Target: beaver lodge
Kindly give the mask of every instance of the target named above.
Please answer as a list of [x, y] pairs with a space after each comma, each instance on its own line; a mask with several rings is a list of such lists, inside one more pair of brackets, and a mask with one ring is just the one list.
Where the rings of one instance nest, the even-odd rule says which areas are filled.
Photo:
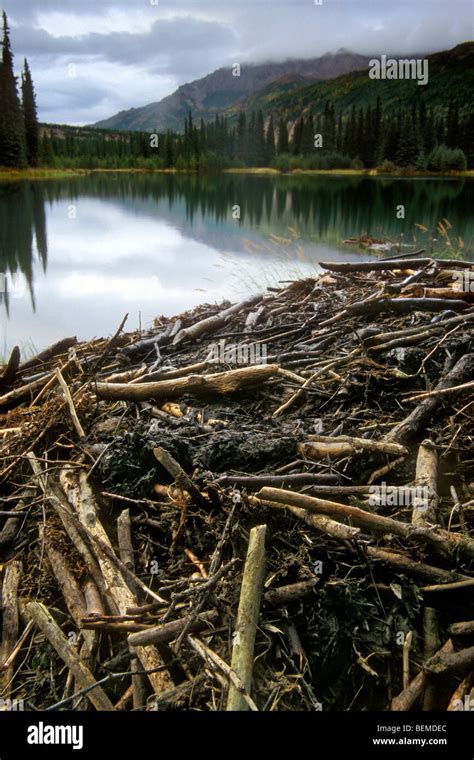
[[321, 276], [288, 283], [235, 305], [205, 305], [173, 318], [159, 318], [148, 332], [123, 333], [125, 320], [112, 338], [80, 343], [69, 337], [24, 363], [15, 347], [0, 379], [0, 569], [1, 605], [0, 698], [5, 706], [23, 700], [25, 709], [128, 710], [455, 710], [472, 696], [474, 652], [474, 473], [473, 469], [474, 267], [470, 263], [417, 257], [323, 264]]

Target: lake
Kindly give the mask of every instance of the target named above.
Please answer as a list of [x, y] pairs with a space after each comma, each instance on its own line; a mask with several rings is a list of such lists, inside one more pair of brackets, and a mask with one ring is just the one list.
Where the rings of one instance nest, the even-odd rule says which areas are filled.
[[[344, 240], [362, 233], [426, 247], [427, 234], [415, 224], [433, 232], [440, 220], [447, 219], [452, 226], [449, 233], [464, 240], [463, 258], [471, 258], [474, 250], [473, 179], [416, 179], [372, 178], [360, 176], [220, 174], [216, 175], [96, 173], [64, 179], [0, 184], [0, 268], [7, 291], [1, 294], [1, 357], [17, 343], [25, 356], [65, 336], [76, 335], [80, 340], [112, 334], [128, 311], [127, 330], [148, 326], [155, 316], [176, 314], [202, 302], [234, 300], [286, 280], [316, 273], [318, 260], [353, 260], [375, 255], [344, 244]], [[397, 217], [397, 207], [404, 205], [405, 219]]]

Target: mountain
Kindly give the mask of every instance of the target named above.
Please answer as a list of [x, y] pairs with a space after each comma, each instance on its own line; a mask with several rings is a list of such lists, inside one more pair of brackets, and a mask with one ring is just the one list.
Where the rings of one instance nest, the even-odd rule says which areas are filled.
[[123, 111], [107, 119], [97, 122], [93, 127], [121, 130], [154, 130], [163, 131], [169, 129], [182, 132], [185, 116], [191, 111], [195, 122], [202, 118], [206, 121], [213, 119], [216, 114], [235, 107], [253, 93], [275, 82], [288, 92], [315, 82], [331, 79], [368, 66], [369, 57], [341, 49], [334, 53], [328, 53], [322, 56], [310, 59], [293, 59], [282, 62], [272, 62], [248, 65], [242, 64], [239, 76], [233, 76], [232, 67], [222, 68], [200, 79], [181, 86], [172, 94], [157, 102], [141, 107]]
[[[248, 112], [261, 109], [265, 116], [283, 117], [292, 122], [309, 111], [322, 113], [327, 100], [334, 102], [337, 110], [347, 112], [353, 105], [365, 107], [369, 103], [375, 104], [378, 95], [384, 109], [409, 108], [422, 96], [428, 106], [446, 108], [450, 100], [457, 102], [460, 113], [473, 111], [474, 73], [474, 42], [464, 42], [450, 50], [428, 55], [428, 84], [419, 86], [416, 80], [396, 79], [369, 79], [367, 63], [363, 68], [326, 81], [322, 81], [302, 86], [286, 85], [281, 81], [273, 82], [248, 96], [237, 105], [229, 107], [226, 112], [231, 123], [235, 123], [238, 111], [243, 110]], [[403, 58], [421, 57], [404, 55]]]

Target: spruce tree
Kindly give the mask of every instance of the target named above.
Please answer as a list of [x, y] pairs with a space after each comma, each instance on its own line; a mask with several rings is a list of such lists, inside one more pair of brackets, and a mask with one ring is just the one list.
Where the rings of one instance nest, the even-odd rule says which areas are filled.
[[2, 60], [0, 68], [0, 165], [21, 168], [26, 165], [26, 152], [25, 133], [20, 103], [17, 90], [17, 82], [13, 69], [13, 56], [10, 43], [8, 22], [4, 11], [3, 18]]
[[266, 137], [266, 150], [265, 165], [269, 166], [273, 159], [275, 152], [275, 134], [273, 121], [273, 117], [270, 116]]
[[289, 141], [287, 124], [283, 118], [280, 118], [278, 128], [278, 143], [277, 148], [279, 154], [283, 153], [287, 153], [289, 149]]
[[37, 114], [36, 99], [31, 75], [27, 60], [25, 57], [24, 66], [24, 70], [22, 74], [22, 100], [26, 143], [27, 159], [30, 166], [37, 166], [38, 162], [39, 142], [39, 127]]

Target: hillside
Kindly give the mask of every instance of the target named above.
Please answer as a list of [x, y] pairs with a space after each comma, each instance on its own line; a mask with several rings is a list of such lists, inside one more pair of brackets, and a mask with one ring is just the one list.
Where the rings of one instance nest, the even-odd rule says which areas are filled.
[[202, 118], [206, 121], [213, 119], [216, 113], [222, 113], [228, 109], [236, 108], [244, 99], [273, 82], [287, 79], [301, 87], [320, 80], [332, 79], [367, 66], [369, 57], [342, 49], [334, 53], [328, 53], [322, 56], [310, 59], [297, 59], [253, 65], [242, 65], [240, 76], [233, 76], [231, 67], [222, 68], [200, 79], [181, 86], [172, 94], [157, 102], [149, 104], [143, 107], [126, 110], [93, 125], [100, 128], [123, 130], [145, 130], [156, 129], [160, 131], [170, 130], [181, 131], [184, 119], [191, 110], [196, 121]]
[[227, 115], [232, 121], [241, 109], [248, 111], [262, 109], [264, 114], [283, 115], [290, 121], [294, 120], [309, 111], [322, 112], [327, 99], [335, 103], [337, 111], [347, 111], [353, 106], [365, 106], [369, 103], [374, 103], [379, 95], [384, 108], [411, 107], [413, 103], [423, 96], [427, 104], [435, 108], [441, 105], [445, 108], [451, 99], [457, 103], [461, 112], [473, 110], [474, 76], [474, 42], [465, 42], [448, 51], [437, 53], [427, 56], [429, 61], [429, 80], [427, 86], [418, 85], [416, 80], [374, 80], [369, 78], [366, 65], [363, 70], [351, 72], [330, 80], [303, 86], [285, 86], [280, 82], [275, 82], [262, 88], [248, 97], [236, 107], [227, 109]]

